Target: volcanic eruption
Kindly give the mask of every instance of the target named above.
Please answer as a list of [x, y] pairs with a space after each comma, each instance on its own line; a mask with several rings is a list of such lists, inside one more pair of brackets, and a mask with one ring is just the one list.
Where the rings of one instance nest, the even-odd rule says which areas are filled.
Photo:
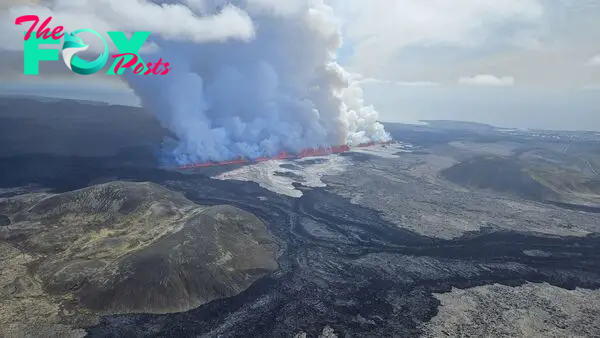
[[[35, 15], [55, 15], [55, 20], [69, 29], [77, 24], [100, 31], [113, 30], [135, 31], [148, 30], [152, 32], [141, 58], [147, 60], [167, 59], [173, 69], [165, 76], [140, 76], [126, 70], [124, 78], [140, 99], [144, 108], [155, 115], [177, 137], [164, 143], [162, 154], [173, 163], [180, 164], [248, 158], [273, 157], [282, 152], [299, 153], [303, 150], [386, 141], [390, 138], [378, 120], [378, 115], [374, 108], [364, 104], [362, 91], [336, 60], [336, 53], [342, 44], [341, 27], [332, 8], [320, 0], [186, 0], [173, 1], [113, 0], [55, 0], [36, 7]], [[85, 20], [86, 15], [93, 19]]]

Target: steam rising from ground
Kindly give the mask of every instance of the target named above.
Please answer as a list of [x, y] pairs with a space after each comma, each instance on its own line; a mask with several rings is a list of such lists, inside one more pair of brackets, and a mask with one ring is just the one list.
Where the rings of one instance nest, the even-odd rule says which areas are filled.
[[[105, 28], [129, 30], [151, 30], [154, 48], [142, 55], [145, 62], [155, 62], [161, 57], [173, 67], [167, 76], [142, 76], [126, 72], [125, 78], [147, 108], [179, 138], [169, 145], [168, 152], [179, 163], [229, 159], [240, 155], [251, 157], [274, 155], [283, 150], [292, 151], [308, 147], [327, 146], [385, 140], [389, 138], [381, 124], [377, 122], [378, 114], [373, 108], [364, 106], [361, 90], [335, 61], [335, 54], [341, 45], [340, 25], [335, 21], [333, 10], [321, 0], [194, 0], [151, 2], [136, 0], [56, 0], [47, 8], [66, 21], [70, 12], [75, 19], [90, 14]], [[95, 28], [81, 24], [79, 28]]]
[[[132, 75], [126, 77], [145, 106], [151, 109], [168, 128], [175, 132], [179, 140], [172, 150], [178, 162], [187, 162], [228, 159], [240, 155], [251, 157], [276, 154], [282, 150], [297, 150], [307, 147], [327, 146], [376, 140], [384, 140], [388, 138], [373, 108], [364, 107], [361, 89], [350, 84], [352, 79], [334, 60], [335, 53], [342, 43], [338, 24], [334, 21], [331, 8], [318, 1], [312, 1], [310, 5], [297, 1], [255, 0], [237, 1], [236, 11], [247, 15], [252, 21], [252, 37], [233, 33], [228, 40], [197, 44], [183, 41], [157, 40], [161, 55], [173, 65], [173, 72], [167, 76], [149, 78]], [[217, 17], [234, 8], [227, 5], [220, 11], [214, 5], [215, 1], [204, 1], [204, 6], [192, 7], [199, 15]]]

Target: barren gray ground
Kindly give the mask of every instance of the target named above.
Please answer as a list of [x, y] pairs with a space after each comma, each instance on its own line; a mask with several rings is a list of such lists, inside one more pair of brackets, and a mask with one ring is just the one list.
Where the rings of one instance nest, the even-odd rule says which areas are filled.
[[[482, 189], [471, 189], [448, 181], [441, 176], [442, 171], [455, 165], [465, 156], [509, 154], [515, 150], [515, 145], [510, 143], [487, 144], [467, 143], [455, 143], [444, 147], [432, 147], [427, 154], [401, 151], [407, 148], [401, 146], [379, 147], [331, 157], [323, 163], [307, 166], [302, 165], [303, 161], [295, 161], [295, 167], [289, 167], [290, 161], [260, 163], [219, 175], [216, 178], [257, 182], [263, 187], [277, 193], [293, 197], [302, 197], [302, 191], [293, 187], [293, 182], [309, 187], [323, 187], [327, 190], [349, 199], [352, 203], [380, 211], [386, 220], [400, 227], [426, 236], [446, 239], [457, 238], [469, 232], [476, 232], [485, 228], [493, 230], [505, 230], [563, 236], [583, 236], [600, 232], [600, 223], [594, 213], [584, 213], [521, 197]], [[276, 174], [280, 172], [292, 173], [285, 176]], [[474, 147], [470, 154], [466, 147]]]
[[[344, 155], [247, 167], [222, 167], [183, 173], [162, 168], [153, 154], [163, 133], [146, 113], [126, 107], [88, 107], [67, 102], [48, 104], [13, 102], [0, 109], [1, 142], [12, 145], [0, 152], [0, 195], [17, 203], [0, 211], [2, 304], [0, 312], [6, 332], [19, 336], [170, 337], [401, 337], [462, 335], [489, 336], [495, 335], [599, 336], [597, 293], [600, 286], [600, 238], [598, 228], [600, 185], [598, 178], [600, 147], [592, 134], [555, 132], [543, 140], [531, 133], [514, 131], [509, 135], [488, 128], [464, 129], [386, 124], [386, 129], [404, 144], [391, 147], [362, 149]], [[117, 180], [153, 183], [131, 183], [150, 194], [110, 194], [101, 194]], [[115, 263], [133, 274], [109, 273]], [[29, 134], [37, 136], [20, 144], [14, 139]], [[117, 130], [99, 116], [110, 116], [109, 122], [120, 121]], [[92, 135], [79, 135], [72, 131], [94, 129]], [[45, 199], [68, 203], [40, 203]]]
[[435, 295], [441, 303], [438, 315], [426, 326], [424, 337], [439, 337], [443, 336], [462, 337], [540, 337], [594, 337], [600, 333], [600, 291], [583, 289], [567, 290], [544, 283], [545, 284], [528, 284], [517, 287], [510, 287], [498, 284], [464, 289], [454, 289], [449, 293]]
[[[399, 153], [395, 159], [374, 156], [357, 165], [347, 166], [345, 171], [337, 175], [326, 176], [323, 180], [327, 185], [329, 190], [350, 199], [353, 203], [381, 211], [386, 219], [400, 227], [428, 236], [448, 239], [459, 237], [468, 232], [477, 231], [486, 228], [564, 236], [582, 236], [600, 232], [600, 223], [597, 215], [570, 210], [539, 202], [486, 190], [470, 189], [449, 182], [441, 177], [440, 172], [459, 162], [445, 146], [441, 149], [433, 148], [430, 154]], [[503, 145], [492, 145], [490, 154], [497, 152]], [[483, 151], [486, 147], [479, 145], [478, 152]]]
[[[230, 206], [199, 206], [178, 194], [151, 183], [112, 182], [61, 194], [35, 193], [0, 199], [0, 213], [11, 222], [0, 229], [0, 336], [28, 332], [35, 337], [44, 332], [51, 336], [67, 336], [69, 325], [76, 327], [97, 324], [99, 315], [130, 313], [165, 313], [186, 311], [220, 298], [233, 296], [243, 291], [259, 278], [277, 269], [275, 254], [278, 248], [266, 231], [265, 225], [253, 215]], [[72, 335], [79, 335], [81, 330], [72, 330]]]

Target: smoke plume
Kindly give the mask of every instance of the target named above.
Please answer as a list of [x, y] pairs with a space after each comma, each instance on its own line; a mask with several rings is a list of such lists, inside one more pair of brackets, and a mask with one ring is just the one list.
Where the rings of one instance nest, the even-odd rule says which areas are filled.
[[93, 14], [107, 27], [132, 31], [151, 30], [153, 48], [141, 55], [145, 62], [155, 62], [160, 58], [170, 63], [172, 70], [166, 75], [135, 75], [129, 70], [123, 75], [147, 109], [178, 137], [168, 150], [178, 163], [231, 159], [238, 156], [253, 157], [274, 155], [283, 150], [293, 152], [303, 148], [388, 140], [389, 136], [378, 121], [378, 114], [373, 108], [364, 106], [361, 88], [336, 61], [336, 52], [341, 46], [341, 31], [332, 9], [321, 0], [191, 0], [146, 2], [138, 0], [55, 0], [50, 10], [68, 12], [75, 6], [78, 11], [86, 11], [83, 2], [88, 2]]

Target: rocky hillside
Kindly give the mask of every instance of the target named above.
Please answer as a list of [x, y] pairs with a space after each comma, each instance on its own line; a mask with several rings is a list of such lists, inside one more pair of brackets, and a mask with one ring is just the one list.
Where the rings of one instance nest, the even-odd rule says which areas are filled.
[[455, 165], [442, 171], [441, 174], [444, 178], [454, 183], [465, 186], [483, 189], [487, 189], [500, 192], [511, 193], [535, 200], [557, 199], [558, 195], [556, 192], [534, 179], [524, 166], [514, 159], [488, 156], [478, 156], [462, 162]]
[[252, 214], [230, 206], [205, 207], [194, 204], [183, 196], [152, 183], [112, 182], [62, 194], [29, 194], [0, 200], [0, 281], [0, 326], [16, 332], [39, 329], [63, 330], [62, 324], [78, 326], [94, 322], [99, 314], [132, 313], [163, 313], [185, 311], [216, 299], [233, 296], [248, 288], [253, 282], [278, 268], [275, 255], [278, 248], [262, 222]]

